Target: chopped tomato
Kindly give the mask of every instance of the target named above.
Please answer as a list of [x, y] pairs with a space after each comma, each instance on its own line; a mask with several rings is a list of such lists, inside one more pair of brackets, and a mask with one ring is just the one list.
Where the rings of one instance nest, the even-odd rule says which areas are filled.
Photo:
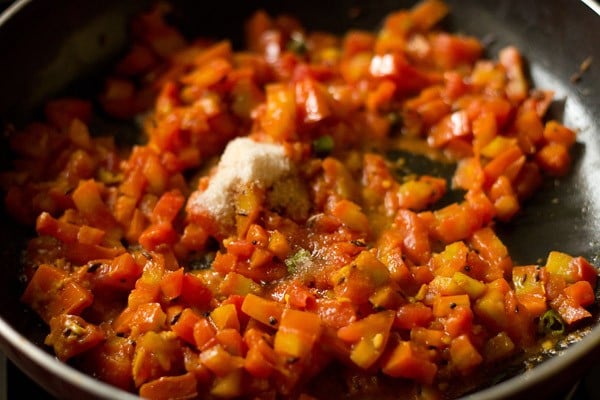
[[[503, 225], [505, 235], [547, 175], [557, 179], [570, 171], [577, 132], [558, 121], [544, 119], [554, 92], [529, 88], [523, 55], [512, 45], [500, 50], [496, 59], [484, 59], [484, 43], [471, 35], [445, 32], [440, 24], [450, 10], [442, 0], [422, 0], [409, 9], [389, 13], [377, 31], [352, 30], [340, 35], [309, 31], [292, 16], [255, 12], [245, 26], [246, 49], [227, 40], [189, 39], [171, 25], [170, 8], [162, 3], [131, 20], [131, 45], [108, 75], [96, 99], [59, 98], [46, 103], [42, 120], [7, 132], [13, 169], [0, 174], [7, 212], [35, 235], [23, 249], [23, 277], [26, 285], [21, 300], [37, 313], [49, 331], [45, 341], [57, 357], [110, 384], [149, 399], [236, 398], [383, 398], [442, 398], [476, 388], [492, 364], [530, 356], [591, 319], [599, 270], [586, 259], [557, 250], [550, 252], [544, 265], [516, 265], [496, 226]], [[112, 118], [138, 120], [139, 142], [131, 147], [118, 138], [99, 136], [95, 105]], [[350, 7], [351, 19], [365, 10]]]

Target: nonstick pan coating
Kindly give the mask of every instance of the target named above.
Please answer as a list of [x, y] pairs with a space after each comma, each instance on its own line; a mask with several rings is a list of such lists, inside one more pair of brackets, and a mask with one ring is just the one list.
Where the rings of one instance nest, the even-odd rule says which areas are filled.
[[[554, 90], [556, 94], [550, 115], [578, 131], [578, 141], [573, 154], [575, 161], [571, 172], [566, 178], [548, 181], [540, 192], [526, 204], [518, 219], [498, 228], [516, 262], [521, 264], [534, 263], [554, 249], [585, 256], [596, 265], [600, 265], [600, 47], [595, 37], [600, 25], [600, 16], [580, 1], [560, 0], [538, 2], [514, 0], [447, 0], [452, 12], [445, 22], [448, 29], [474, 35], [488, 43], [488, 56], [494, 56], [504, 45], [513, 44], [520, 49], [528, 61], [530, 74], [535, 86]], [[21, 124], [36, 117], [42, 102], [61, 93], [90, 93], [96, 89], [96, 79], [121, 52], [127, 41], [127, 24], [130, 17], [148, 5], [149, 1], [125, 2], [114, 0], [82, 3], [76, 0], [35, 1], [23, 0], [16, 3], [0, 17], [0, 122]], [[0, 234], [0, 252], [3, 266], [0, 270], [0, 349], [6, 352], [11, 360], [54, 395], [63, 398], [136, 398], [101, 383], [57, 361], [42, 344], [45, 330], [35, 315], [18, 301], [24, 285], [19, 279], [19, 254], [28, 232], [1, 213]], [[213, 2], [175, 0], [173, 18], [186, 34], [230, 38], [239, 46], [243, 21], [258, 7], [273, 13], [288, 12], [298, 17], [308, 28], [342, 33], [350, 28], [376, 29], [387, 12], [411, 5], [406, 1], [325, 1], [306, 0], [299, 2], [268, 1], [240, 2], [224, 0]], [[475, 393], [470, 397], [482, 399], [535, 396], [541, 398], [563, 388], [574, 381], [599, 353], [600, 343], [599, 311], [594, 309], [594, 324], [581, 332], [583, 338], [532, 370]], [[590, 68], [575, 82], [572, 77], [589, 56], [593, 60]], [[9, 155], [5, 143], [0, 143], [0, 167], [8, 166]], [[115, 125], [115, 129], [128, 132], [132, 127]]]

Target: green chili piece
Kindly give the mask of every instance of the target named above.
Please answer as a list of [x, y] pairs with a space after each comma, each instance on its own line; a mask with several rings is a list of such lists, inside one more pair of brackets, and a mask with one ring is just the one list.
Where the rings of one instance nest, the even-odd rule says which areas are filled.
[[539, 333], [544, 334], [549, 334], [555, 336], [559, 336], [564, 334], [565, 330], [565, 323], [557, 312], [553, 310], [547, 310], [540, 318], [538, 324], [538, 329]]
[[216, 254], [215, 252], [205, 252], [207, 253], [198, 254], [194, 256], [190, 259], [188, 263], [188, 267], [192, 270], [203, 270], [211, 268], [213, 262], [215, 258]]
[[286, 45], [286, 49], [295, 53], [300, 56], [303, 56], [308, 50], [306, 42], [304, 36], [298, 33], [294, 33], [296, 34], [292, 34], [289, 40]]
[[313, 146], [313, 150], [316, 155], [320, 157], [324, 157], [328, 155], [333, 151], [334, 147], [334, 141], [332, 136], [328, 135], [324, 135], [314, 140], [312, 144]]
[[396, 128], [400, 126], [402, 122], [402, 118], [399, 112], [395, 111], [392, 111], [387, 114], [387, 117], [390, 123], [390, 127], [392, 128]]

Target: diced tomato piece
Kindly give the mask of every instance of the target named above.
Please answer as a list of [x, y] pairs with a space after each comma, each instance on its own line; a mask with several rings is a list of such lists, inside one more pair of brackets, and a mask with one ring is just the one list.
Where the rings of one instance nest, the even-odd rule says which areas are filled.
[[548, 256], [546, 264], [546, 270], [555, 275], [558, 275], [564, 278], [567, 283], [574, 283], [581, 280], [588, 281], [595, 288], [598, 276], [598, 270], [593, 266], [583, 257], [573, 257], [565, 253], [555, 251], [551, 251]]
[[253, 294], [247, 294], [242, 305], [242, 311], [246, 314], [268, 326], [277, 327], [281, 320], [281, 316], [283, 312], [283, 305], [274, 301], [262, 298]]
[[48, 322], [54, 317], [60, 316], [62, 314], [78, 314], [93, 303], [93, 296], [91, 292], [80, 284], [68, 278], [65, 272], [49, 265], [43, 264], [38, 267], [21, 298], [22, 301], [29, 304], [40, 316], [44, 321]]
[[437, 0], [423, 0], [414, 5], [410, 10], [410, 18], [416, 29], [423, 31], [430, 30], [448, 14], [449, 10], [448, 6], [443, 1]]
[[325, 87], [312, 78], [307, 77], [295, 83], [295, 98], [297, 106], [297, 117], [302, 119], [303, 123], [313, 123], [321, 121], [331, 114], [329, 103], [330, 103], [329, 96]]
[[433, 319], [433, 313], [431, 308], [421, 303], [409, 303], [402, 306], [397, 310], [394, 322], [394, 328], [409, 330], [418, 327], [426, 327]]
[[155, 223], [166, 222], [173, 222], [185, 202], [185, 198], [178, 190], [174, 190], [165, 193], [160, 197], [153, 210], [152, 213], [151, 221]]
[[460, 65], [470, 65], [478, 59], [483, 51], [483, 47], [477, 39], [470, 37], [442, 33], [434, 35], [431, 43], [434, 62], [443, 69], [453, 69]]
[[[565, 294], [560, 294], [558, 297], [551, 301], [552, 308], [557, 311], [563, 320], [569, 325], [571, 325], [577, 322], [592, 317], [591, 313], [580, 305], [575, 297], [579, 297], [576, 293], [574, 298]], [[573, 293], [575, 290], [571, 290]]]
[[165, 271], [161, 279], [160, 286], [161, 290], [163, 294], [167, 300], [172, 300], [180, 296], [182, 291], [183, 286], [184, 268], [180, 268], [174, 271]]
[[79, 184], [72, 195], [73, 200], [77, 209], [93, 226], [100, 227], [111, 227], [115, 225], [115, 221], [113, 216], [108, 207], [102, 198], [102, 185], [93, 180], [82, 180]]
[[69, 127], [74, 119], [78, 119], [86, 123], [91, 119], [92, 113], [92, 107], [91, 103], [83, 100], [71, 98], [64, 98], [51, 101], [45, 107], [44, 111], [47, 119], [58, 128], [66, 131]]
[[242, 368], [244, 364], [243, 358], [232, 355], [223, 348], [220, 344], [216, 344], [200, 353], [199, 360], [203, 364], [217, 376], [222, 377], [227, 375], [233, 371]]
[[183, 357], [181, 344], [178, 338], [170, 332], [159, 332], [150, 331], [140, 336], [136, 340], [135, 351], [132, 363], [132, 374], [135, 386], [138, 387], [147, 382], [155, 380], [163, 376], [175, 375], [183, 370]]
[[482, 363], [483, 359], [482, 357], [466, 335], [462, 335], [452, 340], [450, 347], [451, 366], [463, 374], [466, 374]]
[[540, 272], [538, 266], [514, 266], [512, 272], [512, 279], [518, 301], [526, 307], [531, 314], [535, 317], [542, 315], [547, 310], [546, 299], [546, 293], [544, 285], [543, 276]]
[[193, 373], [187, 373], [186, 374], [177, 376], [164, 376], [149, 382], [143, 384], [139, 389], [139, 393], [141, 397], [153, 400], [183, 400], [196, 398], [198, 394], [197, 389], [197, 382]]
[[192, 309], [186, 308], [181, 312], [177, 318], [176, 322], [171, 324], [171, 328], [176, 334], [179, 337], [191, 344], [196, 344], [194, 336], [194, 327], [201, 317], [196, 314]]
[[130, 390], [133, 383], [132, 376], [132, 362], [134, 351], [134, 344], [127, 338], [123, 338], [116, 336], [108, 336], [106, 340], [81, 355], [84, 360], [84, 370], [89, 371], [99, 379], [103, 381], [125, 390]]
[[549, 142], [553, 142], [560, 143], [566, 146], [567, 148], [574, 144], [576, 139], [576, 133], [572, 130], [557, 122], [558, 121], [551, 120], [546, 123], [544, 127], [543, 135], [545, 139]]
[[50, 329], [50, 333], [45, 340], [45, 344], [53, 347], [55, 353], [60, 360], [65, 361], [96, 346], [104, 340], [105, 336], [100, 328], [87, 322], [79, 316], [67, 314], [61, 314], [49, 320]]
[[321, 333], [321, 321], [319, 315], [311, 312], [289, 309], [285, 309], [282, 314], [281, 321], [274, 339], [274, 349], [276, 353], [284, 354], [292, 357], [305, 358], [312, 350]]
[[228, 61], [222, 58], [214, 58], [190, 73], [181, 77], [181, 82], [188, 85], [192, 85], [204, 89], [210, 87], [223, 80], [227, 74], [231, 71], [232, 67]]
[[506, 88], [506, 92], [507, 96], [511, 101], [516, 102], [522, 101], [527, 96], [528, 88], [524, 73], [522, 59], [520, 53], [516, 48], [511, 46], [512, 47], [507, 47], [501, 50], [499, 54], [499, 60], [501, 64], [506, 70], [508, 80], [508, 84]]
[[235, 356], [243, 357], [246, 352], [246, 348], [241, 335], [238, 329], [226, 328], [218, 331], [215, 336], [216, 341], [224, 347], [226, 351]]
[[468, 295], [454, 295], [452, 296], [438, 296], [434, 299], [433, 308], [433, 315], [436, 317], [444, 317], [449, 315], [455, 308], [460, 307], [470, 308], [470, 300]]
[[127, 307], [113, 322], [113, 326], [116, 332], [121, 333], [131, 333], [132, 337], [150, 331], [158, 331], [163, 327], [166, 321], [166, 315], [162, 310], [160, 303], [146, 303], [131, 307]]
[[553, 176], [562, 176], [567, 173], [570, 165], [571, 159], [570, 155], [566, 146], [560, 143], [551, 142], [542, 147], [536, 154], [536, 161], [542, 170]]
[[130, 253], [123, 253], [123, 254], [109, 261], [98, 261], [90, 263], [89, 267], [95, 270], [90, 271], [93, 275], [93, 280], [95, 283], [95, 288], [103, 290], [133, 290], [136, 280], [142, 275], [142, 267], [138, 265]]
[[411, 93], [420, 90], [432, 82], [431, 77], [413, 66], [399, 53], [389, 53], [381, 55], [375, 55], [372, 59], [369, 67], [369, 71], [372, 77], [377, 78], [383, 78], [392, 80], [396, 85], [398, 91]]
[[492, 274], [500, 273], [501, 276], [507, 273], [512, 264], [507, 248], [497, 236], [491, 228], [487, 227], [474, 232], [469, 241], [471, 245], [485, 260], [489, 262], [496, 271], [487, 271], [489, 276], [495, 276]]
[[230, 304], [223, 304], [213, 310], [210, 314], [211, 319], [218, 330], [229, 329], [233, 329], [240, 330], [240, 324], [235, 304], [228, 303]]
[[426, 355], [416, 350], [413, 343], [409, 341], [400, 341], [389, 356], [383, 363], [382, 372], [393, 377], [399, 377], [412, 379], [425, 384], [432, 384], [438, 369], [436, 365], [428, 359]]
[[188, 305], [202, 309], [208, 307], [209, 303], [213, 296], [211, 291], [200, 278], [189, 272], [184, 274], [181, 292], [181, 299]]
[[274, 372], [276, 365], [276, 355], [274, 352], [273, 348], [262, 339], [259, 339], [257, 344], [250, 345], [244, 361], [244, 367], [249, 373], [258, 378], [267, 378]]
[[354, 344], [351, 353], [350, 358], [355, 364], [364, 369], [371, 367], [384, 352], [389, 336], [390, 330], [395, 318], [395, 314], [389, 310], [373, 314], [339, 329], [337, 333], [338, 337], [344, 341]]
[[345, 302], [334, 299], [327, 299], [321, 298], [316, 301], [317, 312], [321, 318], [323, 324], [332, 328], [338, 329], [349, 324], [357, 319], [356, 312], [352, 304], [348, 302]]
[[588, 281], [579, 281], [567, 286], [564, 290], [564, 294], [568, 297], [574, 300], [575, 303], [583, 307], [587, 307], [595, 302], [595, 295], [594, 291], [592, 287]]
[[296, 135], [295, 123], [296, 115], [296, 103], [294, 90], [286, 84], [271, 84], [266, 87], [266, 107], [264, 114], [261, 118], [261, 124], [266, 133], [274, 139], [279, 140], [293, 139]]
[[448, 206], [433, 212], [434, 219], [432, 223], [431, 230], [433, 235], [445, 243], [450, 243], [466, 239], [472, 235], [475, 231], [481, 227], [482, 221], [477, 213], [470, 207], [468, 203], [453, 203]]
[[209, 347], [214, 343], [213, 340], [216, 335], [216, 330], [212, 324], [205, 318], [200, 318], [195, 324], [193, 328], [193, 333], [194, 341], [198, 349], [202, 350], [208, 346]]
[[397, 228], [401, 233], [402, 237], [404, 237], [403, 244], [403, 249], [406, 254], [417, 263], [421, 264], [425, 264], [429, 258], [431, 253], [430, 247], [429, 234], [427, 228], [422, 220], [413, 212], [406, 210], [400, 210], [397, 215], [395, 221]]

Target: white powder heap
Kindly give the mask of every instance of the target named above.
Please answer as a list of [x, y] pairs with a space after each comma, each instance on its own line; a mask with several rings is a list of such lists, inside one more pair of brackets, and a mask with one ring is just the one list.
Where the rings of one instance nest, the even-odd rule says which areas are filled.
[[219, 224], [230, 226], [234, 223], [235, 209], [235, 198], [240, 189], [251, 182], [258, 187], [264, 189], [272, 187], [274, 183], [291, 173], [293, 164], [286, 154], [283, 146], [274, 144], [256, 142], [246, 137], [233, 139], [227, 146], [220, 160], [215, 174], [210, 179], [207, 189], [203, 192], [195, 191], [189, 198], [186, 209], [190, 215], [209, 213]]

